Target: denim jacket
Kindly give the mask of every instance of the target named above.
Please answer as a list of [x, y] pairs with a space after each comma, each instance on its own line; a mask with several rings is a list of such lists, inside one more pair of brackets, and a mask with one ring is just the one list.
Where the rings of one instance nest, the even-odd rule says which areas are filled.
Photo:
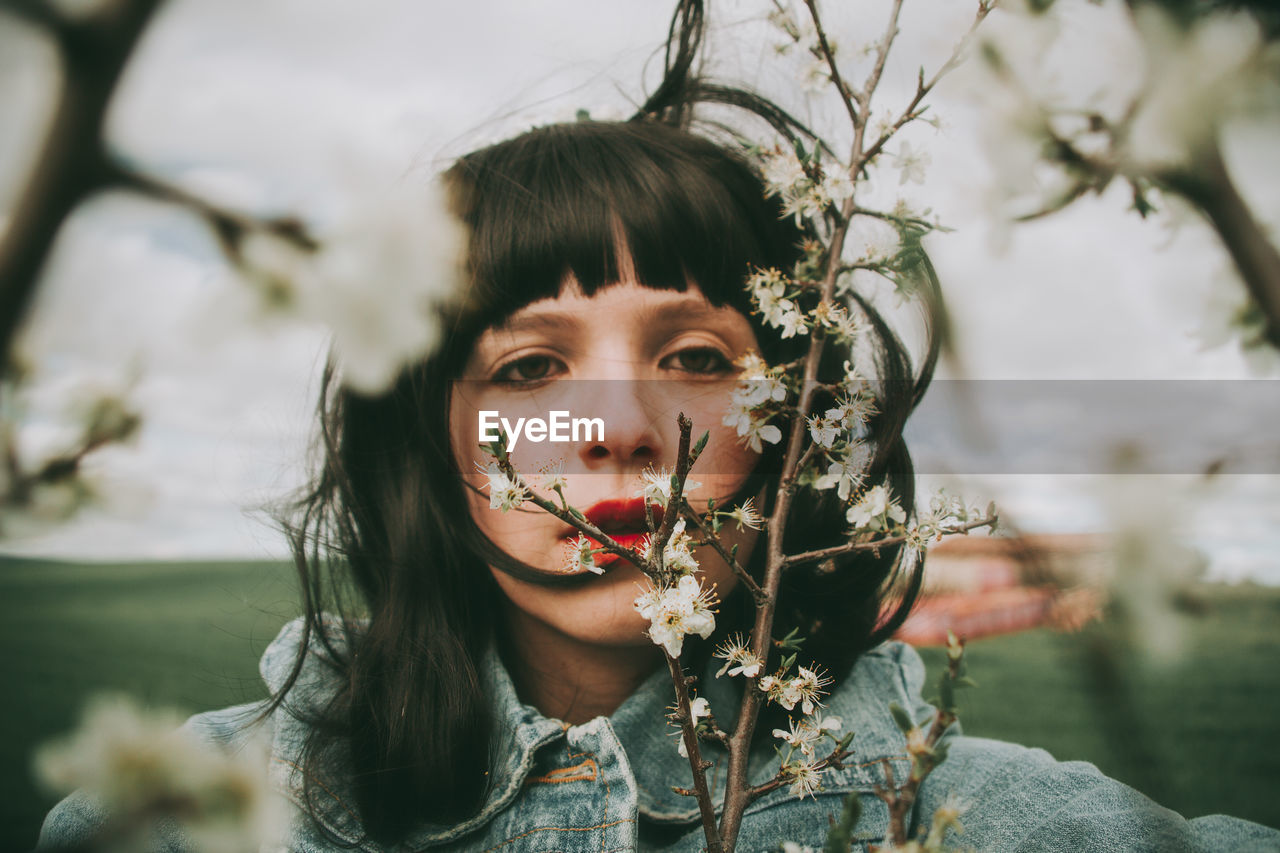
[[[695, 800], [672, 792], [672, 786], [692, 787], [691, 773], [663, 716], [673, 698], [666, 669], [656, 672], [612, 715], [571, 727], [521, 703], [497, 654], [491, 649], [485, 655], [484, 673], [499, 723], [490, 763], [491, 787], [482, 811], [455, 826], [420, 824], [395, 851], [700, 851], [705, 845]], [[1058, 762], [1042, 750], [961, 735], [957, 728], [947, 734], [949, 757], [921, 786], [914, 819], [923, 824], [950, 794], [960, 799], [964, 832], [949, 843], [980, 851], [1089, 850], [1280, 850], [1280, 832], [1235, 818], [1215, 816], [1186, 820], [1083, 762]], [[778, 850], [783, 840], [822, 850], [830, 815], [839, 816], [844, 796], [857, 790], [863, 807], [857, 833], [862, 847], [883, 842], [889, 815], [873, 789], [885, 780], [885, 758], [900, 780], [908, 775], [905, 742], [887, 709], [895, 700], [924, 723], [934, 710], [920, 698], [925, 668], [913, 648], [890, 642], [863, 656], [827, 702], [827, 713], [841, 716], [845, 732], [854, 731], [853, 756], [842, 769], [824, 773], [824, 791], [802, 800], [780, 787], [749, 805], [737, 843], [740, 851]], [[320, 829], [303, 813], [301, 754], [306, 725], [282, 709], [264, 724], [272, 741], [270, 775], [296, 809], [286, 848], [298, 851], [358, 850], [379, 853], [386, 849], [365, 838], [344, 771], [341, 751], [331, 755], [312, 789]], [[85, 840], [105, 818], [90, 797], [78, 792], [59, 803], [45, 820], [39, 847], [55, 847]], [[244, 742], [255, 704], [194, 715], [185, 725], [202, 738], [231, 750]], [[262, 657], [261, 672], [274, 691], [288, 674], [301, 634], [299, 621], [288, 624]], [[293, 704], [321, 703], [333, 688], [333, 671], [313, 653], [290, 697]], [[736, 687], [712, 676], [698, 682], [722, 726], [732, 723]], [[762, 743], [748, 764], [753, 785], [772, 779], [779, 762], [769, 743]], [[720, 807], [726, 756], [718, 745], [707, 743], [708, 779]], [[190, 850], [180, 829], [170, 823], [157, 838], [157, 850]]]

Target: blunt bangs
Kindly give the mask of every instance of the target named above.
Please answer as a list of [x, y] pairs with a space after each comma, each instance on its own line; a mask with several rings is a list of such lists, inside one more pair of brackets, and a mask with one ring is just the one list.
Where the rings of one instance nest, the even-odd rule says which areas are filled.
[[459, 212], [472, 230], [469, 262], [472, 291], [466, 311], [468, 328], [473, 334], [535, 301], [557, 296], [566, 277], [572, 274], [587, 297], [618, 280], [628, 256], [640, 282], [649, 287], [682, 291], [693, 281], [714, 306], [731, 305], [750, 318], [752, 308], [742, 285], [752, 266], [790, 268], [799, 257], [801, 234], [782, 214], [777, 201], [766, 198], [763, 184], [746, 163], [708, 140], [661, 124], [582, 121], [539, 128], [461, 158], [448, 174]]

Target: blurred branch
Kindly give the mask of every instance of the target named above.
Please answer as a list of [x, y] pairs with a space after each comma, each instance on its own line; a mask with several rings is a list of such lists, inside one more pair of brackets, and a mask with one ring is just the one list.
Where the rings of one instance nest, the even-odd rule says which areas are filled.
[[231, 263], [240, 263], [240, 243], [248, 234], [257, 231], [270, 233], [288, 241], [304, 250], [313, 251], [319, 248], [319, 244], [309, 233], [302, 222], [293, 218], [262, 219], [222, 207], [178, 186], [130, 169], [114, 162], [103, 163], [102, 186], [134, 191], [154, 199], [184, 207], [204, 219], [215, 233], [224, 252]]
[[7, 358], [45, 263], [63, 221], [85, 198], [102, 188], [111, 173], [103, 137], [105, 115], [121, 73], [161, 0], [118, 0], [93, 19], [75, 23], [59, 17], [46, 4], [19, 0], [0, 6], [50, 31], [58, 50], [62, 80], [49, 130], [44, 141], [43, 152], [14, 208], [14, 215], [0, 245], [0, 354]]
[[1232, 181], [1216, 141], [1211, 141], [1197, 155], [1193, 168], [1186, 171], [1160, 176], [1160, 180], [1172, 190], [1182, 195], [1203, 212], [1220, 236], [1250, 294], [1264, 313], [1267, 323], [1267, 339], [1274, 346], [1280, 349], [1280, 254], [1254, 216]]

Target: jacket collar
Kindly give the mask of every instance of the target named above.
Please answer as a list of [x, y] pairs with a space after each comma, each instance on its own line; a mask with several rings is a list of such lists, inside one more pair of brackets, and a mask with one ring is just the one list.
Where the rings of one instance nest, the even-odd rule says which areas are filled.
[[[886, 708], [891, 698], [897, 700], [922, 720], [927, 713], [918, 696], [925, 672], [917, 654], [902, 643], [888, 643], [863, 655], [827, 703], [827, 713], [841, 716], [844, 732], [855, 731], [853, 762], [842, 775], [842, 782], [868, 786], [883, 779], [878, 760], [903, 756], [905, 743]], [[698, 820], [696, 801], [673, 791], [671, 786], [692, 787], [692, 775], [686, 759], [678, 754], [676, 728], [659, 724], [674, 703], [669, 673], [660, 667], [606, 720], [626, 752], [636, 780], [639, 812], [651, 820], [667, 823]], [[490, 766], [491, 788], [485, 805], [476, 816], [453, 826], [424, 824], [406, 839], [409, 849], [428, 847], [458, 838], [489, 822], [519, 795], [539, 749], [565, 735], [567, 727], [520, 702], [510, 677], [492, 643], [482, 659], [482, 677], [493, 700], [496, 728]], [[326, 650], [313, 638], [306, 662], [285, 706], [274, 715], [272, 775], [277, 786], [305, 811], [302, 751], [311, 727], [306, 721], [326, 706], [336, 687], [335, 670]], [[311, 794], [314, 811], [321, 825], [340, 840], [364, 850], [378, 849], [364, 838], [347, 772], [349, 756], [340, 741], [321, 766], [322, 778], [314, 779]], [[720, 727], [729, 732], [735, 724], [742, 679], [714, 677], [715, 660], [711, 660], [694, 686], [697, 694], [707, 699]], [[259, 670], [274, 693], [290, 673], [302, 633], [301, 619], [288, 624], [265, 651]], [[722, 807], [728, 754], [718, 744], [702, 741], [704, 758], [713, 764], [706, 774], [717, 809]], [[750, 758], [747, 771], [752, 785], [768, 781], [777, 770], [777, 757], [768, 738], [760, 736]]]

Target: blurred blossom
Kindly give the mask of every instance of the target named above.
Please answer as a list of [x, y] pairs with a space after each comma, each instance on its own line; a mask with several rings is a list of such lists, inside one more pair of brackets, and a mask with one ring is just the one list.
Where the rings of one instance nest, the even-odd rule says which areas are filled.
[[55, 794], [65, 794], [78, 788], [98, 800], [111, 816], [100, 841], [126, 849], [146, 841], [156, 820], [169, 817], [179, 820], [196, 849], [210, 853], [255, 851], [279, 838], [288, 812], [284, 801], [269, 788], [267, 773], [268, 744], [252, 741], [236, 752], [227, 752], [200, 741], [191, 731], [181, 727], [181, 717], [171, 711], [146, 711], [125, 696], [101, 696], [91, 702], [78, 729], [60, 741], [42, 746], [35, 755], [35, 770], [38, 781]]
[[84, 470], [91, 453], [109, 445], [131, 442], [143, 423], [128, 400], [131, 389], [118, 377], [84, 374], [64, 375], [59, 382], [34, 382], [34, 374], [0, 385], [4, 403], [0, 408], [0, 536], [7, 540], [29, 538], [48, 532], [52, 527], [73, 517], [83, 506], [98, 501], [104, 490]]
[[926, 169], [931, 163], [931, 157], [926, 151], [914, 151], [909, 142], [904, 141], [900, 144], [898, 153], [895, 157], [894, 164], [900, 171], [899, 185], [911, 182], [922, 185], [925, 181]]
[[1208, 15], [1198, 19], [1190, 28], [1182, 28], [1159, 6], [1144, 4], [1135, 11], [1137, 30], [1141, 36], [1145, 66], [1145, 83], [1130, 124], [1124, 153], [1130, 169], [1148, 171], [1189, 166], [1197, 151], [1211, 141], [1223, 116], [1243, 101], [1264, 82], [1258, 55], [1262, 42], [1255, 20], [1246, 13]]
[[1112, 525], [1115, 571], [1112, 592], [1117, 611], [1116, 626], [1127, 634], [1127, 641], [1155, 661], [1168, 662], [1181, 656], [1184, 640], [1183, 616], [1175, 609], [1176, 594], [1203, 573], [1204, 558], [1185, 543], [1184, 527], [1194, 516], [1190, 484], [1185, 477], [1127, 474], [1138, 466], [1141, 448], [1125, 447], [1117, 449], [1116, 476], [1104, 478], [1099, 496]]
[[374, 175], [352, 174], [336, 220], [315, 235], [321, 247], [311, 252], [280, 236], [261, 230], [247, 236], [241, 248], [246, 274], [260, 288], [264, 307], [322, 323], [332, 331], [334, 349], [345, 385], [364, 394], [376, 394], [388, 389], [403, 368], [428, 356], [439, 337], [438, 309], [460, 295], [466, 238], [464, 227], [446, 207], [442, 186], [398, 181], [392, 185]]

